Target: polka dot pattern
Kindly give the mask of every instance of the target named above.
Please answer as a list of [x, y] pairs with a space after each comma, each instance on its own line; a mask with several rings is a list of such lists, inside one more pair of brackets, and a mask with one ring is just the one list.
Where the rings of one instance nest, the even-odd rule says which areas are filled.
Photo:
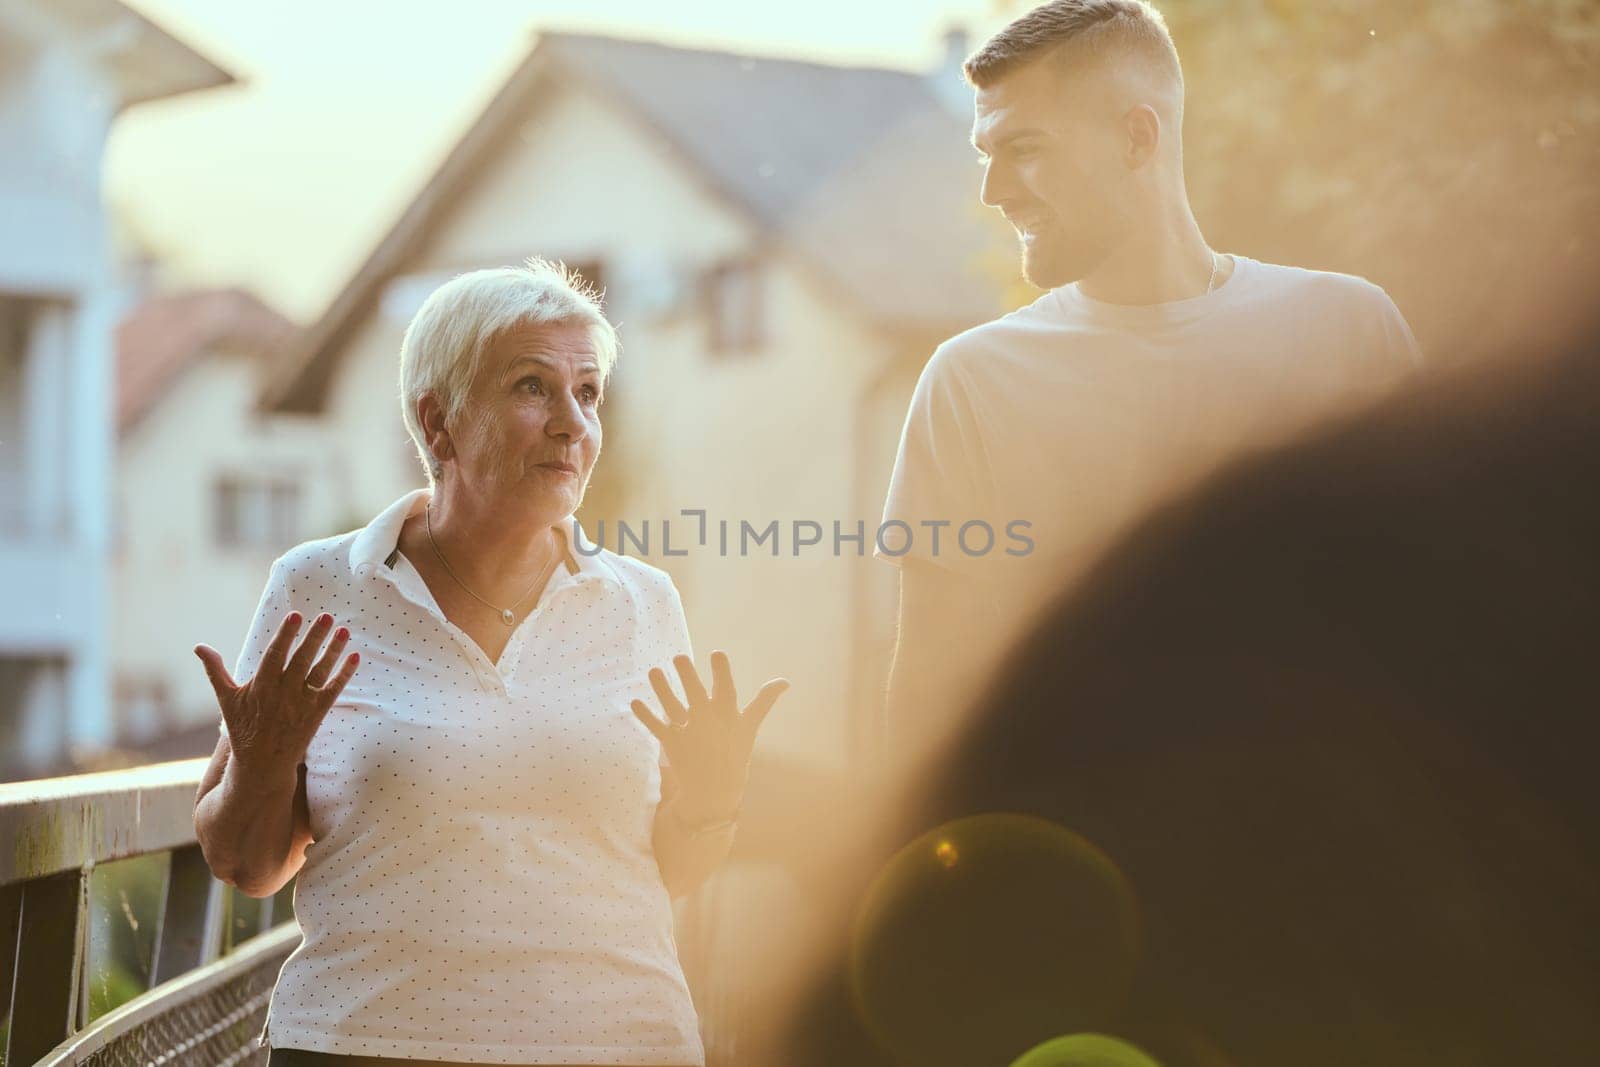
[[330, 1053], [468, 1062], [538, 1064], [703, 1064], [696, 1016], [676, 953], [671, 907], [650, 842], [661, 782], [659, 744], [630, 713], [631, 698], [651, 698], [645, 672], [691, 650], [681, 602], [665, 573], [625, 556], [575, 554], [576, 574], [561, 566], [496, 663], [442, 615], [418, 572], [394, 548], [405, 519], [427, 503], [426, 489], [403, 497], [363, 531], [298, 546], [276, 562], [238, 663], [236, 677], [250, 677], [282, 615], [294, 609], [311, 619], [324, 610], [349, 627], [362, 663], [307, 752], [307, 791], [315, 840], [308, 850], [294, 898], [305, 941], [282, 968], [267, 1026], [273, 1045]]

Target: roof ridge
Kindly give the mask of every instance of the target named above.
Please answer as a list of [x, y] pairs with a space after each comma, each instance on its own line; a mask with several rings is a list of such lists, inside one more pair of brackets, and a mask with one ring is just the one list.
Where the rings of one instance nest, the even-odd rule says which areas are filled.
[[538, 32], [539, 42], [586, 41], [634, 47], [650, 48], [685, 55], [718, 57], [788, 65], [821, 71], [875, 73], [921, 80], [929, 75], [917, 69], [859, 63], [835, 63], [763, 52], [748, 52], [730, 49], [700, 48], [651, 39], [555, 30], [542, 30]]

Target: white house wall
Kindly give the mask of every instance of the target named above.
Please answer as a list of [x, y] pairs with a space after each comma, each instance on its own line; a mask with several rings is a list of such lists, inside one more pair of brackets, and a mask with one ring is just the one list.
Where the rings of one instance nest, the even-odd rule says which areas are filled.
[[326, 410], [332, 443], [329, 462], [341, 491], [323, 518], [330, 525], [363, 524], [404, 493], [425, 483], [422, 471], [404, 427], [399, 397], [398, 355], [406, 323], [387, 316], [380, 311], [367, 317], [355, 331], [332, 388]]
[[21, 462], [7, 465], [23, 471], [24, 514], [15, 529], [0, 531], [0, 588], [6, 592], [7, 618], [0, 622], [0, 656], [32, 657], [61, 664], [62, 677], [41, 688], [56, 695], [32, 702], [22, 718], [48, 716], [55, 723], [22, 722], [24, 747], [43, 737], [49, 744], [24, 751], [20, 762], [42, 767], [62, 759], [61, 740], [90, 750], [109, 742], [107, 616], [111, 395], [111, 327], [120, 297], [112, 276], [105, 216], [100, 200], [100, 171], [106, 132], [118, 106], [119, 90], [90, 46], [25, 6], [0, 11], [0, 295], [45, 301], [35, 324], [23, 437], [0, 446], [26, 449]]
[[215, 538], [215, 486], [223, 475], [273, 473], [291, 477], [301, 486], [304, 514], [310, 517], [299, 538], [308, 539], [336, 532], [321, 525], [333, 509], [334, 489], [325, 460], [330, 450], [321, 420], [288, 416], [259, 417], [254, 412], [260, 382], [254, 357], [224, 352], [203, 360], [186, 371], [149, 414], [122, 439], [118, 463], [113, 645], [115, 671], [118, 677], [166, 680], [180, 726], [216, 720], [217, 712], [210, 686], [190, 649], [201, 641], [215, 646], [231, 664], [259, 600], [270, 563], [281, 550], [219, 547]]

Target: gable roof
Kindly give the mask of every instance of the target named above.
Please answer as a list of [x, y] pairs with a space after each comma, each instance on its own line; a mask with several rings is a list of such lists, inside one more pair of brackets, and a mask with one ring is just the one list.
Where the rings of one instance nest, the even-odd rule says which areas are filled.
[[[603, 83], [617, 99], [665, 136], [716, 185], [733, 196], [763, 224], [776, 225], [819, 184], [890, 133], [905, 118], [935, 103], [920, 74], [882, 69], [839, 67], [786, 59], [772, 59], [583, 35], [546, 37], [545, 42], [573, 73]], [[959, 146], [965, 134], [951, 121]]]
[[153, 100], [236, 83], [232, 74], [164, 29], [147, 16], [116, 0], [52, 0], [38, 7], [47, 8], [51, 17], [77, 32], [112, 44], [103, 54], [121, 93], [121, 107]]
[[799, 255], [869, 322], [897, 331], [952, 334], [1000, 311], [1000, 285], [976, 269], [994, 240], [975, 205], [977, 182], [962, 122], [949, 112], [923, 74], [690, 49], [589, 35], [545, 34], [460, 141], [406, 212], [305, 337], [264, 399], [266, 406], [301, 412], [320, 409], [344, 344], [372, 310], [386, 282], [421, 248], [442, 209], [463, 191], [536, 104], [546, 79], [557, 77], [591, 87], [659, 133], [680, 159], [756, 226]]
[[116, 424], [119, 435], [127, 433], [158, 404], [185, 370], [220, 347], [229, 347], [267, 358], [281, 351], [296, 331], [295, 325], [247, 291], [237, 289], [191, 291], [148, 298], [132, 308], [115, 328], [116, 382]]

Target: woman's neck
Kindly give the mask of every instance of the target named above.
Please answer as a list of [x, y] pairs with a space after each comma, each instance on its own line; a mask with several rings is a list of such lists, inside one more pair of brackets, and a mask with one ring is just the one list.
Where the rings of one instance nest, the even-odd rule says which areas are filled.
[[509, 606], [540, 573], [551, 571], [552, 558], [563, 551], [563, 539], [548, 516], [526, 513], [515, 507], [493, 506], [436, 488], [424, 513], [413, 517], [422, 541], [409, 549], [402, 543], [402, 549], [415, 562], [417, 548], [434, 555], [446, 572], [477, 595], [497, 605]]

